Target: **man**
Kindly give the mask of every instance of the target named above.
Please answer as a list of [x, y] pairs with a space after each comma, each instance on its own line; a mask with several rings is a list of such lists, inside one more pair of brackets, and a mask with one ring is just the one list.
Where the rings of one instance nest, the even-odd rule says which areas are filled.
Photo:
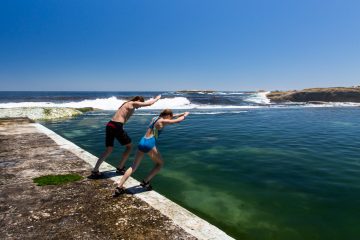
[[90, 178], [101, 178], [103, 174], [99, 172], [99, 168], [103, 161], [110, 155], [113, 150], [115, 137], [121, 145], [125, 146], [125, 150], [122, 155], [122, 158], [117, 168], [116, 172], [120, 174], [124, 174], [125, 170], [125, 163], [128, 158], [132, 148], [131, 139], [123, 128], [124, 124], [128, 121], [136, 109], [143, 107], [149, 106], [153, 104], [158, 101], [161, 97], [161, 95], [157, 95], [154, 99], [144, 102], [144, 98], [141, 96], [137, 96], [130, 100], [122, 104], [116, 112], [111, 120], [106, 126], [106, 150], [102, 153], [95, 166], [91, 173]]

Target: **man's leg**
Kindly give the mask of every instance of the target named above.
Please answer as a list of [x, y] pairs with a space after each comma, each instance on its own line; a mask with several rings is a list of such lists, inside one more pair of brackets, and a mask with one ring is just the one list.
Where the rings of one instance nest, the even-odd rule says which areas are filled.
[[128, 143], [130, 144], [125, 145], [125, 149], [122, 155], [122, 157], [119, 163], [118, 168], [119, 169], [123, 169], [128, 158], [131, 152], [132, 148], [132, 143]]
[[113, 147], [110, 146], [106, 148], [105, 153], [104, 151], [98, 160], [92, 172], [96, 172], [95, 173], [99, 171], [99, 168], [103, 161], [110, 155], [113, 150]]

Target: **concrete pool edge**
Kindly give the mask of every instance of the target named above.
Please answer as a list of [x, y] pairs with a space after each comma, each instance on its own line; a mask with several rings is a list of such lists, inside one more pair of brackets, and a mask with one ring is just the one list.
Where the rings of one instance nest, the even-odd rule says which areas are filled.
[[[173, 222], [175, 224], [191, 235], [199, 239], [233, 239], [220, 229], [204, 220], [182, 207], [158, 193], [154, 191], [149, 191], [136, 194], [135, 196], [152, 206], [155, 209], [159, 211], [164, 215], [170, 218]], [[46, 135], [56, 142], [61, 147], [71, 152], [92, 166], [94, 166], [97, 160], [97, 157], [84, 150], [75, 144], [42, 125], [39, 123], [30, 123], [33, 125], [42, 133]], [[114, 172], [115, 168], [109, 164], [104, 162], [99, 169], [102, 171]], [[139, 182], [130, 177], [125, 186], [128, 188], [138, 186]], [[119, 176], [109, 178], [115, 182], [119, 180]]]

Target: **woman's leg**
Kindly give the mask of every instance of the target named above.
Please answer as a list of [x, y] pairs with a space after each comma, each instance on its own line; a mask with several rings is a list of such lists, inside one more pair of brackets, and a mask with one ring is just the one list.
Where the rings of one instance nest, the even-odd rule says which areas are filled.
[[122, 177], [118, 184], [118, 187], [121, 188], [123, 187], [123, 185], [130, 176], [131, 174], [135, 172], [139, 165], [144, 155], [144, 153], [138, 150], [133, 164], [131, 167], [129, 167]]
[[160, 171], [164, 164], [162, 157], [160, 153], [155, 146], [149, 153], [148, 153], [152, 160], [154, 161], [155, 165], [154, 167], [149, 174], [144, 180], [146, 182], [148, 182]]
[[93, 172], [98, 172], [99, 170], [99, 168], [103, 161], [110, 155], [113, 150], [113, 147], [109, 146], [111, 147], [107, 147], [105, 151], [105, 153], [104, 151], [98, 160], [93, 170]]
[[132, 144], [130, 143], [126, 145], [125, 146], [125, 151], [123, 152], [121, 161], [119, 163], [118, 168], [121, 169], [123, 168], [131, 152], [132, 146]]

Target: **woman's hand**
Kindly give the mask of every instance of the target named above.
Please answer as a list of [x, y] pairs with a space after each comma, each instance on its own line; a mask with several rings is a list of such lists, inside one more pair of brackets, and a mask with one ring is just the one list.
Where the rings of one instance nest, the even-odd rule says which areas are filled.
[[191, 113], [189, 112], [184, 112], [183, 115], [185, 117], [186, 117]]

